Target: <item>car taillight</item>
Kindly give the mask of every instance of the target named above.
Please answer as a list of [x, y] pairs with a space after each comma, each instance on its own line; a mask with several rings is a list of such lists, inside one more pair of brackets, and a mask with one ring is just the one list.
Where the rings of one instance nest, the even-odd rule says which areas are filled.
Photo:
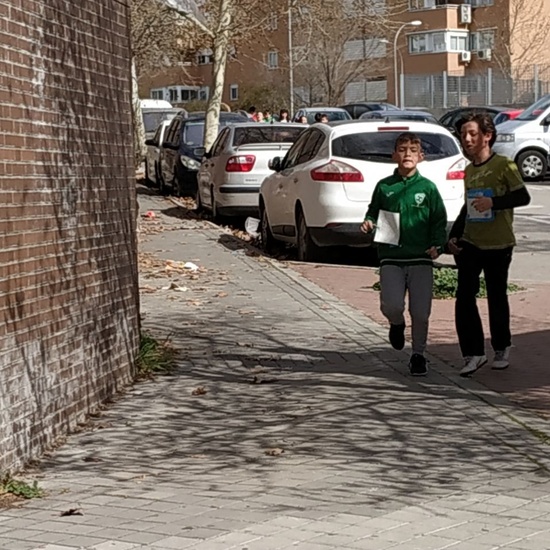
[[253, 155], [237, 155], [229, 158], [226, 164], [225, 168], [226, 172], [250, 172], [255, 164], [256, 157]]
[[465, 177], [466, 160], [461, 159], [452, 166], [447, 173], [446, 180], [463, 180]]
[[338, 182], [363, 182], [364, 180], [362, 173], [353, 167], [343, 162], [333, 160], [311, 171], [311, 178], [315, 181]]

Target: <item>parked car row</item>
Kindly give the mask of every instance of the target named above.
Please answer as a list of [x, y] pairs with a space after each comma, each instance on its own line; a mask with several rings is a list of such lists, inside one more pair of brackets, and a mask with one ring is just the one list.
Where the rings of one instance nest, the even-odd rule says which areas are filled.
[[[329, 246], [370, 246], [370, 237], [360, 232], [359, 228], [376, 183], [393, 172], [392, 152], [397, 135], [405, 131], [414, 132], [420, 137], [425, 156], [419, 170], [437, 185], [447, 210], [449, 225], [456, 219], [464, 201], [464, 174], [467, 162], [456, 136], [463, 116], [468, 109], [457, 109], [449, 112], [438, 121], [430, 113], [387, 108], [363, 112], [357, 121], [344, 109], [315, 108], [301, 110], [305, 116], [314, 117], [317, 112], [332, 113], [333, 122], [307, 125], [294, 123], [256, 124], [239, 113], [221, 113], [219, 135], [208, 152], [203, 147], [205, 117], [179, 113], [170, 121], [162, 121], [152, 139], [148, 140], [147, 177], [164, 191], [169, 187], [178, 194], [194, 193], [198, 207], [211, 211], [215, 219], [225, 216], [251, 215], [259, 217], [262, 239], [267, 249], [274, 249], [280, 242], [296, 245], [300, 260], [318, 260]], [[525, 179], [534, 179], [546, 174], [550, 152], [550, 96], [546, 96], [526, 110], [518, 113], [496, 108], [475, 108], [508, 119], [500, 125], [494, 150], [515, 160]]]

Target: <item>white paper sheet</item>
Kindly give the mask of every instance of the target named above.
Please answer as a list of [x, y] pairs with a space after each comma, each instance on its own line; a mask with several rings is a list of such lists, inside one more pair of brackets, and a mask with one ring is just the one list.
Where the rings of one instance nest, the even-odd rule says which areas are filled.
[[376, 226], [376, 229], [374, 237], [374, 242], [398, 246], [399, 245], [400, 237], [400, 214], [383, 210], [380, 210]]

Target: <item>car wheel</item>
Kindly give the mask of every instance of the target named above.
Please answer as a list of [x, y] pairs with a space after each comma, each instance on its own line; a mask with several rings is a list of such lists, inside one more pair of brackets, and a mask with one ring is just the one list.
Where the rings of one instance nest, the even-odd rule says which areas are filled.
[[538, 151], [530, 150], [522, 153], [518, 156], [517, 163], [520, 172], [523, 178], [529, 180], [535, 180], [542, 179], [546, 174], [548, 167], [548, 163], [545, 155]]
[[195, 198], [195, 205], [196, 203], [195, 210], [198, 214], [199, 213], [204, 209], [203, 206], [199, 188], [198, 186]]
[[268, 254], [273, 254], [279, 250], [280, 244], [274, 237], [271, 230], [265, 206], [262, 202], [260, 208], [260, 226], [261, 240], [263, 248]]
[[165, 180], [164, 179], [162, 171], [159, 171], [158, 180], [159, 191], [161, 195], [168, 195], [168, 192]]
[[214, 222], [215, 223], [220, 225], [225, 221], [223, 216], [219, 213], [218, 208], [216, 201], [216, 197], [215, 195], [214, 188], [212, 185], [211, 190], [211, 206], [212, 218]]
[[145, 161], [145, 184], [150, 187], [151, 186], [154, 184], [150, 178], [150, 173], [149, 166], [147, 161]]
[[297, 240], [298, 261], [311, 262], [320, 261], [323, 255], [321, 247], [317, 246], [311, 237], [311, 235], [306, 223], [305, 217], [300, 206], [297, 211], [296, 221], [297, 235]]

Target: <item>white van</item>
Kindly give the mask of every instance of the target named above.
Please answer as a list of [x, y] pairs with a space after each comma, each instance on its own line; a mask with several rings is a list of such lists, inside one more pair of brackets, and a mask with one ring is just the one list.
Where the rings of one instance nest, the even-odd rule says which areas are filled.
[[541, 179], [547, 174], [550, 152], [550, 95], [546, 95], [524, 111], [516, 118], [498, 125], [496, 142], [493, 148], [495, 152], [508, 157], [515, 161], [523, 178], [527, 180], [534, 180]]

